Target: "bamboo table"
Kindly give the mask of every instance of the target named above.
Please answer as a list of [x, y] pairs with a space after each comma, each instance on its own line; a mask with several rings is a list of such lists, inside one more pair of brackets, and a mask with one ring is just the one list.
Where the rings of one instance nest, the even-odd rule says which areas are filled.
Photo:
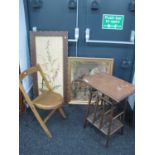
[[[85, 128], [88, 122], [95, 126], [97, 128], [107, 136], [106, 144], [104, 145], [108, 146], [111, 135], [113, 135], [116, 131], [121, 130], [121, 133], [123, 133], [126, 104], [124, 104], [123, 108], [124, 109], [120, 111], [116, 110], [120, 107], [120, 104], [122, 104], [122, 101], [126, 101], [127, 104], [126, 98], [135, 92], [133, 91], [135, 90], [133, 85], [125, 81], [105, 73], [103, 74], [97, 74], [89, 76], [85, 76], [82, 81], [89, 85], [91, 89], [90, 90], [90, 95], [88, 103], [88, 107], [85, 119], [84, 126]], [[96, 99], [92, 107], [93, 90], [97, 90], [96, 97]], [[89, 112], [92, 111], [89, 109], [93, 109], [93, 112]]]

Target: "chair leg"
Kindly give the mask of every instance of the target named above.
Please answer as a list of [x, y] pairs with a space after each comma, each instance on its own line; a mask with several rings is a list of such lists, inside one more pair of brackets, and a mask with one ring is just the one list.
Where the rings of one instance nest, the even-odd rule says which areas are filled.
[[56, 110], [57, 109], [53, 110], [48, 114], [44, 120], [44, 123], [46, 123], [53, 114], [54, 114]]
[[32, 108], [32, 110], [36, 118], [44, 131], [49, 138], [52, 138], [52, 136], [50, 132], [42, 119], [38, 113], [36, 109]]
[[66, 118], [66, 116], [62, 107], [61, 107], [57, 110], [59, 110], [59, 112], [63, 118]]

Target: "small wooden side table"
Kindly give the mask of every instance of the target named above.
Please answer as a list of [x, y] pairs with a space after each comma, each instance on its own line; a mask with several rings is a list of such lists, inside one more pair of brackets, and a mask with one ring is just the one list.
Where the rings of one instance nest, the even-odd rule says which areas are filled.
[[[84, 126], [85, 128], [88, 122], [95, 126], [97, 128], [107, 136], [106, 144], [104, 145], [108, 146], [111, 135], [113, 135], [116, 131], [121, 130], [122, 134], [123, 133], [124, 123], [125, 112], [126, 108], [126, 104], [124, 104], [122, 111], [118, 111], [118, 107], [120, 106], [121, 102], [126, 100], [128, 96], [129, 96], [134, 93], [135, 89], [133, 85], [125, 81], [105, 73], [103, 74], [97, 74], [90, 76], [86, 76], [83, 78], [83, 82], [84, 82], [91, 87], [90, 92], [89, 100], [88, 103], [88, 107], [85, 119]], [[98, 95], [96, 95], [96, 101], [92, 103], [91, 103], [93, 96], [93, 89], [95, 89], [98, 91]], [[93, 109], [92, 111], [90, 110]]]

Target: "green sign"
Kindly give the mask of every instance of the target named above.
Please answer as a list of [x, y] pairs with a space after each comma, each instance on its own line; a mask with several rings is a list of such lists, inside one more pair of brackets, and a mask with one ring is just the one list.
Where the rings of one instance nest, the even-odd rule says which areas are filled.
[[107, 29], [122, 30], [123, 29], [124, 15], [117, 15], [107, 14], [103, 14], [102, 23], [102, 29]]

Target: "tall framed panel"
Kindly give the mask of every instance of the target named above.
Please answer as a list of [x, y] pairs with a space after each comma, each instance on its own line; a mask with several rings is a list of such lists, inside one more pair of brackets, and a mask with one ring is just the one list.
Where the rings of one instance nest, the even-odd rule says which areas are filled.
[[[40, 64], [43, 70], [45, 75], [51, 86], [54, 91], [59, 93], [63, 96], [65, 101], [66, 101], [66, 96], [65, 92], [67, 84], [67, 76], [65, 75], [67, 72], [67, 66], [68, 46], [68, 36], [67, 32], [60, 31], [54, 32], [56, 31], [40, 31], [36, 32], [30, 32], [30, 42], [31, 56], [31, 60], [32, 66], [37, 65], [35, 64]], [[34, 96], [36, 96], [43, 91], [46, 90], [43, 79], [40, 78], [42, 77], [38, 74], [33, 76], [33, 86]]]

